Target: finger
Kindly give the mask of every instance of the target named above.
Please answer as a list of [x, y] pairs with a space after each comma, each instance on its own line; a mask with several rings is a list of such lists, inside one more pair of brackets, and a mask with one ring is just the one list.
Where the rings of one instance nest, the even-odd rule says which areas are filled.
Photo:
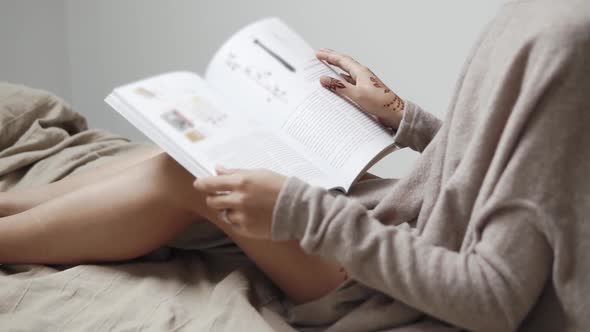
[[354, 90], [355, 86], [347, 82], [342, 81], [331, 77], [325, 76], [320, 77], [320, 82], [323, 87], [333, 92], [338, 95], [343, 96], [354, 99]]
[[236, 209], [240, 207], [241, 200], [239, 194], [235, 193], [231, 193], [223, 195], [208, 195], [206, 198], [206, 202], [207, 206], [213, 209], [217, 210], [232, 209]]
[[356, 83], [356, 82], [350, 75], [344, 74], [339, 74], [341, 77], [349, 83], [353, 85], [357, 84]]
[[328, 51], [330, 52], [322, 51], [317, 51], [316, 56], [319, 60], [324, 61], [332, 65], [336, 66], [340, 68], [349, 74], [355, 80], [357, 80], [357, 76], [363, 68], [361, 64], [357, 62], [349, 56], [340, 53], [335, 51]]
[[202, 192], [210, 193], [214, 193], [226, 191], [234, 191], [240, 185], [241, 181], [235, 174], [226, 175], [210, 176], [211, 177], [197, 179], [194, 184], [195, 189]]

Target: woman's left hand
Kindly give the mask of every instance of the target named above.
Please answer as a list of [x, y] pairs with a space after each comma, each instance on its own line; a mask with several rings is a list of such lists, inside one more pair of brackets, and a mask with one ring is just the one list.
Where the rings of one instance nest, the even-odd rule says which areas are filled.
[[338, 95], [350, 100], [359, 106], [364, 111], [378, 118], [381, 123], [390, 128], [397, 130], [403, 117], [405, 106], [405, 101], [385, 85], [381, 79], [365, 66], [359, 63], [351, 57], [333, 50], [324, 48], [317, 51], [316, 55], [319, 60], [324, 61], [341, 69], [347, 74], [340, 74], [342, 80], [327, 76], [320, 77], [320, 81], [321, 85]]
[[218, 211], [221, 220], [223, 220], [223, 211], [227, 209], [225, 222], [229, 221], [238, 234], [252, 238], [271, 239], [271, 228], [274, 208], [280, 191], [287, 178], [284, 176], [271, 171], [262, 169], [252, 170], [226, 169], [219, 166], [218, 175], [196, 180], [193, 185], [198, 190], [206, 194], [206, 202], [207, 206]]

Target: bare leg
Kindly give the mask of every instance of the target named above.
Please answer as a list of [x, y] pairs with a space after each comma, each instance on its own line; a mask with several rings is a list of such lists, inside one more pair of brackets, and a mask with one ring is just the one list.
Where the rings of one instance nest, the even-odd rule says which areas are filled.
[[[166, 168], [172, 164], [164, 154], [148, 160], [115, 175], [50, 200], [23, 212], [0, 219], [0, 263], [44, 263], [53, 264], [119, 260], [137, 257], [158, 247], [169, 240], [193, 220], [199, 217], [192, 212], [173, 204], [171, 197], [166, 197], [165, 193], [170, 193], [163, 177], [156, 174], [167, 173], [166, 180], [171, 180], [176, 176], [187, 176]], [[175, 194], [184, 194], [177, 190]], [[199, 205], [199, 201], [195, 201], [195, 206]]]
[[193, 176], [166, 155], [158, 155], [105, 180], [83, 187], [18, 214], [0, 219], [0, 263], [78, 263], [82, 262], [122, 260], [139, 256], [159, 247], [173, 238], [191, 222], [204, 217], [212, 221], [228, 234], [243, 251], [295, 302], [304, 302], [320, 297], [341, 283], [344, 276], [339, 265], [304, 253], [296, 241], [276, 242], [250, 239], [237, 236], [219, 220], [216, 211], [212, 211], [205, 206], [203, 197], [192, 188]]
[[344, 269], [338, 263], [325, 260], [319, 257], [306, 254], [299, 245], [298, 241], [275, 242], [268, 240], [251, 239], [239, 235], [234, 232], [231, 226], [218, 219], [214, 219], [214, 223], [227, 234], [266, 275], [287, 294], [294, 303], [304, 303], [318, 298], [336, 287], [348, 278]]
[[159, 147], [153, 147], [131, 152], [116, 158], [107, 164], [81, 172], [52, 183], [31, 188], [25, 188], [9, 192], [0, 192], [0, 217], [11, 215], [27, 210], [42, 203], [80, 188], [104, 179], [121, 172], [121, 171], [163, 152]]

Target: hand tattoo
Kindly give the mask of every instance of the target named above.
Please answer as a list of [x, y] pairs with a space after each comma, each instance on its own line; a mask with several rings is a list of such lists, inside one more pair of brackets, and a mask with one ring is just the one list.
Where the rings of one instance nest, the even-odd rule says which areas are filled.
[[373, 81], [373, 86], [379, 88], [381, 88], [382, 87], [378, 80], [374, 77], [371, 76], [370, 79], [372, 83]]
[[370, 79], [373, 83], [373, 86], [379, 88], [384, 88], [384, 93], [388, 93], [391, 92], [388, 88], [384, 86], [380, 80], [373, 76], [371, 76]]
[[[392, 111], [396, 112], [401, 110], [405, 107], [403, 100], [398, 96], [395, 94], [393, 94], [394, 96], [391, 102], [384, 104], [383, 107]], [[376, 76], [371, 76], [370, 79], [374, 87], [379, 88], [383, 88], [385, 94], [390, 93], [392, 93], [391, 90], [386, 87]], [[371, 74], [373, 74], [374, 75], [375, 74], [371, 72]]]
[[383, 105], [386, 108], [391, 110], [392, 111], [396, 112], [402, 110], [404, 107], [405, 106], [403, 100], [396, 95], [394, 95], [394, 97], [392, 101]]
[[330, 76], [330, 82], [325, 84], [322, 84], [323, 86], [333, 92], [334, 92], [338, 89], [341, 89], [345, 88], [345, 85], [340, 81], [334, 78], [331, 78]]

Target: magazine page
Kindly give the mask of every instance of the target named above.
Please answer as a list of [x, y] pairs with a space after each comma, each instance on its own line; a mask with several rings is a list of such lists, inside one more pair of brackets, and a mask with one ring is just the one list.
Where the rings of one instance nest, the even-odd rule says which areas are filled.
[[113, 96], [106, 101], [123, 114], [126, 118], [160, 145], [192, 173], [196, 176], [210, 175], [215, 174], [215, 165], [221, 165], [231, 168], [266, 168], [285, 174], [294, 175], [321, 186], [329, 186], [326, 175], [282, 141], [272, 132], [251, 121], [243, 112], [229, 107], [198, 75], [187, 72], [178, 72], [158, 76], [137, 82], [115, 89]]
[[271, 18], [256, 22], [244, 28], [228, 40], [216, 54], [207, 68], [206, 79], [212, 88], [255, 121], [273, 130], [295, 149], [319, 166], [328, 174], [336, 174], [339, 186], [347, 189], [373, 159], [392, 147], [391, 134], [373, 118], [360, 111], [356, 106], [325, 89], [319, 84], [319, 78], [323, 75], [338, 77], [336, 72], [331, 67], [316, 59], [314, 50], [300, 37], [279, 19]]

